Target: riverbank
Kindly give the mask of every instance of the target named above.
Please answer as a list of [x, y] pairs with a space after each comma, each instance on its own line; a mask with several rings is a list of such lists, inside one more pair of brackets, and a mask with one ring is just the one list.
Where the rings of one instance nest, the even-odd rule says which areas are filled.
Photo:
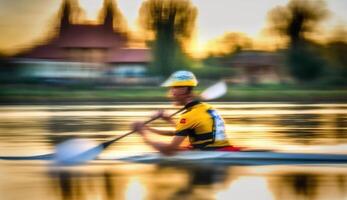
[[[124, 102], [164, 102], [168, 101], [165, 88], [155, 87], [142, 87], [138, 86], [134, 87], [73, 87], [61, 86], [25, 85], [20, 86], [6, 85], [0, 86], [0, 104], [4, 105], [33, 104], [110, 104]], [[323, 88], [310, 86], [303, 87], [283, 85], [244, 86], [237, 86], [228, 86], [228, 93], [215, 101], [246, 102], [300, 102], [305, 103], [318, 102], [347, 102], [347, 88]], [[200, 92], [206, 87], [202, 86], [197, 88], [196, 92]]]

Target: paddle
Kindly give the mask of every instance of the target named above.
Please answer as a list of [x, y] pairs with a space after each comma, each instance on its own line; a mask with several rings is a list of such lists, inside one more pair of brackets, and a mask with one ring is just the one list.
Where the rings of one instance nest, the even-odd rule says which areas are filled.
[[[74, 139], [68, 140], [56, 146], [55, 163], [61, 165], [61, 164], [66, 165], [80, 164], [94, 159], [104, 150], [112, 144], [117, 141], [127, 136], [136, 132], [137, 131], [133, 130], [129, 132], [112, 139], [99, 144], [96, 144], [91, 141], [83, 139]], [[204, 90], [200, 95], [201, 99], [206, 101], [215, 99], [220, 97], [227, 92], [227, 87], [225, 81], [221, 81]], [[177, 114], [183, 111], [185, 109], [181, 107], [181, 109], [174, 113], [169, 116], [172, 117]], [[153, 118], [148, 120], [143, 124], [147, 124], [159, 118]]]

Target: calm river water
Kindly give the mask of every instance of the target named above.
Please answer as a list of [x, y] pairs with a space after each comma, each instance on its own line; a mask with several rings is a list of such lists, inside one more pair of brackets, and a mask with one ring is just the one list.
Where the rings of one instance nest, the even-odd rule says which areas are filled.
[[[85, 165], [66, 167], [51, 167], [51, 162], [46, 160], [18, 160], [14, 161], [0, 160], [0, 200], [7, 200], [76, 200], [161, 199], [210, 199], [275, 200], [334, 200], [347, 199], [347, 165], [342, 164], [306, 165], [236, 166], [238, 165], [222, 166], [137, 164], [111, 160], [93, 161]], [[275, 103], [225, 103], [210, 103], [219, 110], [226, 122], [228, 135], [232, 144], [257, 149], [269, 149], [278, 151], [293, 152], [347, 153], [347, 104], [309, 104]], [[70, 138], [87, 138], [97, 142], [101, 142], [129, 131], [131, 123], [137, 120], [145, 120], [156, 110], [161, 108], [173, 112], [177, 109], [168, 104], [157, 103], [145, 104], [96, 105], [37, 106], [0, 106], [0, 156], [18, 156], [43, 154], [53, 152], [55, 144]], [[155, 151], [143, 143], [138, 134], [133, 134], [115, 143], [100, 156], [104, 158], [111, 158], [115, 155], [129, 155]], [[155, 127], [163, 129], [171, 129], [162, 121], [151, 123]], [[164, 137], [158, 137], [158, 140], [169, 141]]]

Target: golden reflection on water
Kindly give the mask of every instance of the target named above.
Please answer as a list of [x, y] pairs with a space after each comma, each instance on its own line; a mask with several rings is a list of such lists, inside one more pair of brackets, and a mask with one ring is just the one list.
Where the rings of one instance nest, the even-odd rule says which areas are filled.
[[142, 183], [138, 177], [132, 177], [129, 181], [127, 187], [125, 191], [125, 199], [143, 199], [145, 198], [147, 194], [146, 195], [147, 190], [144, 188], [144, 184]]
[[96, 161], [84, 166], [53, 168], [45, 161], [0, 161], [0, 190], [2, 199], [8, 200], [13, 199], [43, 199], [54, 200], [62, 199], [67, 200], [78, 199], [110, 199], [117, 200], [127, 199], [131, 200], [136, 199], [228, 199], [232, 198], [245, 199], [273, 200], [292, 199], [309, 199], [316, 200], [325, 199], [338, 200], [347, 198], [347, 173], [346, 166], [333, 165], [329, 166], [216, 166], [166, 166], [151, 164], [130, 164], [118, 162]]
[[[83, 166], [53, 169], [48, 161], [0, 161], [0, 199], [9, 199], [115, 199], [230, 199], [230, 198], [267, 200], [278, 199], [327, 199], [332, 200], [347, 199], [347, 169], [345, 165], [339, 166], [324, 165], [310, 166], [172, 166], [165, 166], [154, 164], [130, 164], [113, 160], [103, 161], [95, 161]], [[224, 117], [229, 138], [232, 144], [258, 149], [272, 149], [283, 151], [347, 153], [347, 104], [320, 104], [226, 103], [212, 103]], [[53, 152], [54, 145], [65, 139], [77, 137], [102, 142], [130, 131], [130, 124], [137, 120], [146, 120], [156, 109], [164, 109], [172, 113], [177, 109], [168, 104], [130, 105], [60, 106], [0, 106], [0, 156], [43, 154]], [[100, 155], [105, 158], [124, 155], [133, 155], [155, 151], [143, 143], [142, 139], [135, 133], [115, 143]], [[155, 121], [152, 125], [161, 129], [171, 128], [163, 121]], [[161, 141], [170, 141], [169, 137], [155, 137]]]
[[263, 177], [244, 176], [239, 178], [232, 183], [227, 189], [220, 191], [216, 193], [216, 199], [218, 200], [222, 200], [227, 199], [231, 197], [236, 197], [240, 199], [255, 199], [274, 200], [274, 198], [268, 188], [266, 179]]
[[[1, 155], [20, 155], [43, 151], [51, 151], [54, 144], [67, 137], [83, 137], [101, 141], [126, 133], [129, 129], [132, 122], [138, 120], [146, 120], [156, 109], [165, 109], [170, 113], [174, 112], [176, 108], [168, 104], [148, 104], [133, 105], [83, 105], [43, 106], [1, 106], [0, 111], [0, 128], [1, 134], [0, 149]], [[260, 149], [269, 148], [277, 150], [288, 150], [299, 149], [307, 150], [306, 146], [319, 146], [334, 145], [346, 143], [347, 119], [346, 114], [347, 104], [320, 104], [248, 103], [244, 104], [238, 103], [212, 103], [225, 119], [228, 135], [232, 144], [252, 148]], [[126, 152], [127, 150], [136, 151], [150, 151], [142, 142], [140, 138], [135, 134], [123, 139], [128, 143], [120, 143], [111, 147], [105, 154], [112, 154], [118, 151]], [[159, 121], [152, 124], [158, 129], [168, 129], [167, 124]], [[158, 138], [168, 142], [169, 138]], [[18, 144], [27, 148], [18, 148]], [[343, 151], [346, 149], [336, 149]]]

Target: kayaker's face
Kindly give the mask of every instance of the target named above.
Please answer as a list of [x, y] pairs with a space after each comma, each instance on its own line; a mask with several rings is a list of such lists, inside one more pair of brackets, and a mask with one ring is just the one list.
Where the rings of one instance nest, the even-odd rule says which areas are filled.
[[170, 87], [169, 92], [169, 97], [173, 102], [174, 100], [175, 105], [185, 105], [186, 103], [187, 98], [191, 97], [190, 96], [190, 92], [188, 88], [189, 87], [183, 86], [178, 86], [174, 87]]

